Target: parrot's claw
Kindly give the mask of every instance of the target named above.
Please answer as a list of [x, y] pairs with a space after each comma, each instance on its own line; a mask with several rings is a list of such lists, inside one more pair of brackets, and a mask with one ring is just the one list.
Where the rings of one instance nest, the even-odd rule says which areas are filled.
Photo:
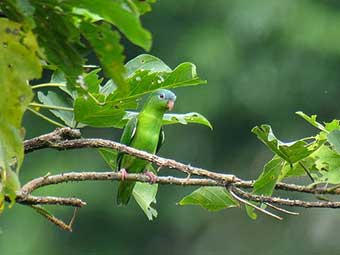
[[124, 181], [125, 180], [127, 176], [127, 172], [126, 169], [122, 168], [119, 172], [121, 173], [121, 181]]
[[149, 177], [149, 182], [152, 184], [156, 183], [157, 179], [157, 177], [153, 172], [147, 171], [146, 170], [145, 175]]

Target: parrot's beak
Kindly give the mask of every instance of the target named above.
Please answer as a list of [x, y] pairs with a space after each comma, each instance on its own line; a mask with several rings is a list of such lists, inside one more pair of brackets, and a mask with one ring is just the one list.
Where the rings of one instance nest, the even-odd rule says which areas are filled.
[[167, 103], [167, 107], [170, 112], [173, 108], [174, 106], [174, 101], [173, 100], [169, 100]]

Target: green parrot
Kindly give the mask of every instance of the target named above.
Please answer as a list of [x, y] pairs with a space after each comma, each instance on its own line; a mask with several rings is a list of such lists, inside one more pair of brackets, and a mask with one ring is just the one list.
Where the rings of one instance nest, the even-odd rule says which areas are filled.
[[[165, 89], [159, 89], [152, 93], [147, 100], [138, 116], [131, 118], [127, 123], [122, 134], [120, 142], [123, 144], [151, 153], [157, 153], [164, 141], [164, 133], [162, 129], [162, 122], [164, 113], [168, 110], [172, 110], [176, 97], [174, 93]], [[150, 163], [147, 161], [120, 152], [117, 157], [117, 168], [122, 174], [122, 180], [119, 185], [118, 190], [117, 201], [118, 205], [126, 205], [129, 201], [136, 182], [124, 182], [127, 172], [132, 173], [141, 173], [147, 168]], [[154, 183], [156, 177], [152, 172], [146, 171], [146, 174], [150, 177], [150, 182]]]

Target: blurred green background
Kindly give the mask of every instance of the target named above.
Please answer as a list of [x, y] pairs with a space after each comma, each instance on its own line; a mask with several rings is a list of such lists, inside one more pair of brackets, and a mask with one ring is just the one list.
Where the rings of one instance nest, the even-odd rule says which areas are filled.
[[[315, 130], [293, 113], [298, 110], [311, 114], [318, 114], [323, 121], [340, 117], [339, 99], [340, 91], [340, 2], [336, 0], [252, 0], [216, 0], [208, 2], [202, 0], [160, 1], [154, 5], [154, 10], [143, 18], [144, 25], [154, 34], [154, 44], [151, 54], [159, 57], [172, 67], [184, 61], [191, 61], [197, 65], [200, 76], [209, 81], [207, 86], [176, 89], [177, 99], [175, 112], [197, 111], [205, 115], [213, 123], [214, 131], [199, 125], [166, 127], [166, 141], [160, 155], [216, 171], [236, 174], [245, 179], [256, 178], [271, 154], [249, 131], [253, 126], [265, 123], [270, 124], [279, 138], [286, 141], [313, 134]], [[89, 205], [80, 210], [72, 233], [63, 232], [28, 208], [18, 205], [5, 211], [0, 218], [0, 254], [56, 254], [160, 254], [336, 254], [340, 252], [338, 240], [340, 211], [315, 209], [309, 210], [295, 209], [303, 215], [297, 217], [287, 216], [282, 223], [261, 214], [257, 222], [249, 219], [244, 210], [232, 209], [212, 213], [198, 207], [180, 207], [175, 204], [193, 189], [174, 186], [163, 186], [159, 189], [157, 206], [159, 217], [150, 223], [134, 201], [126, 208], [117, 208], [114, 204], [114, 186], [118, 183], [98, 182], [94, 183], [64, 184], [42, 189], [39, 193], [53, 195], [71, 195], [83, 197]], [[46, 150], [38, 151], [27, 155], [21, 171], [22, 183], [47, 172], [56, 173], [71, 171], [106, 171], [110, 169], [93, 149], [64, 152]], [[24, 121], [28, 138], [53, 130], [54, 127], [27, 112]], [[87, 128], [83, 131], [84, 137], [101, 137], [119, 140], [120, 130]], [[73, 213], [69, 208], [54, 207], [50, 209], [65, 220]], [[126, 45], [128, 59], [143, 52], [131, 45]], [[166, 169], [163, 174], [175, 173]]]

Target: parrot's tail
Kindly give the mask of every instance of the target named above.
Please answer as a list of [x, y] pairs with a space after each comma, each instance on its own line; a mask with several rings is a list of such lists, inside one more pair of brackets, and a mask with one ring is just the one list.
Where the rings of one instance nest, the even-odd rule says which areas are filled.
[[135, 183], [131, 182], [126, 182], [122, 181], [124, 182], [120, 182], [118, 189], [117, 200], [117, 204], [120, 205], [127, 205], [131, 197]]

